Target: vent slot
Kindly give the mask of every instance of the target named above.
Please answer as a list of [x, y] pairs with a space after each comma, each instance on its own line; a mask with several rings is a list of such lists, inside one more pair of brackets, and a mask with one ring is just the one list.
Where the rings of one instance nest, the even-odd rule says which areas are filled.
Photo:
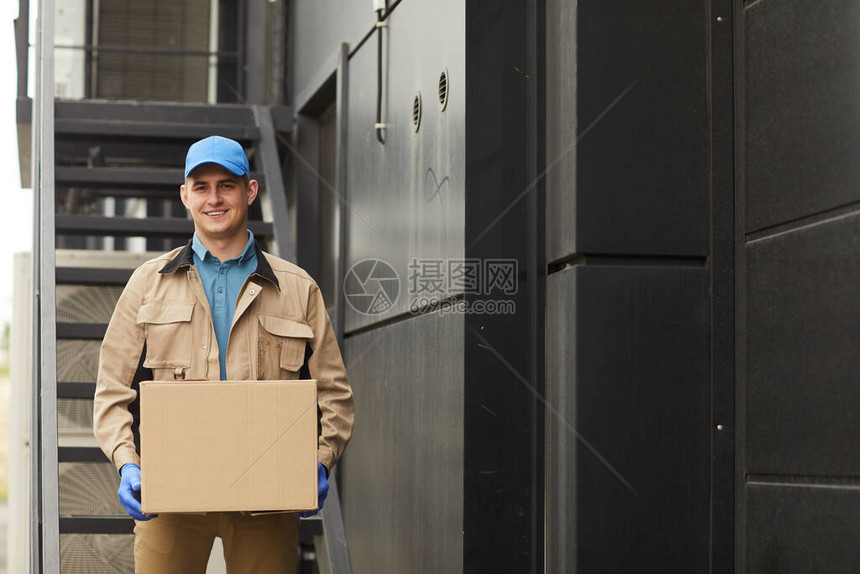
[[419, 131], [423, 112], [422, 107], [421, 95], [419, 91], [414, 97], [413, 101], [412, 112], [412, 118], [413, 128], [416, 133]]
[[449, 78], [447, 68], [441, 72], [439, 79], [438, 95], [440, 110], [444, 112], [447, 107], [449, 90]]

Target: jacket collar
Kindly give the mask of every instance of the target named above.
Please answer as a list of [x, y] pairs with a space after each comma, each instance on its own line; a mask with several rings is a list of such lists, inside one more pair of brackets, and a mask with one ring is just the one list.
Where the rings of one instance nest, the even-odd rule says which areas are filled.
[[[158, 272], [162, 274], [171, 274], [182, 268], [193, 265], [193, 240], [189, 240], [180, 252]], [[270, 282], [280, 291], [280, 287], [279, 282], [272, 269], [267, 259], [259, 246], [259, 242], [255, 240], [254, 243], [255, 252], [257, 257], [257, 266], [251, 276], [255, 275]]]

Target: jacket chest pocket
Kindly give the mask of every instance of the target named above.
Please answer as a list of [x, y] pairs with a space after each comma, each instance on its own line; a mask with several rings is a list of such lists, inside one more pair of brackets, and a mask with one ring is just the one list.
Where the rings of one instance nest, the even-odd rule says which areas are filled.
[[192, 364], [192, 318], [194, 303], [174, 304], [152, 302], [141, 305], [137, 317], [137, 324], [144, 324], [146, 343], [146, 356], [142, 366], [153, 369], [154, 379], [173, 379], [175, 369], [189, 369]]
[[306, 346], [309, 339], [313, 338], [313, 332], [310, 326], [303, 322], [270, 315], [258, 315], [260, 325], [258, 341], [258, 367], [257, 371], [259, 380], [286, 380], [298, 378], [299, 371], [304, 363]]

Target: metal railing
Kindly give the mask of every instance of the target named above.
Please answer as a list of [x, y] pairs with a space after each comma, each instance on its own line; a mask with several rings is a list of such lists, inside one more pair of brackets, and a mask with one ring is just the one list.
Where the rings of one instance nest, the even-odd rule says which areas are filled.
[[39, 4], [36, 49], [36, 88], [32, 127], [33, 131], [32, 176], [34, 192], [35, 227], [33, 253], [33, 311], [32, 370], [33, 376], [31, 434], [31, 571], [35, 573], [59, 573], [59, 507], [57, 477], [58, 470], [56, 360], [56, 317], [54, 219], [54, 95], [53, 91], [54, 61], [53, 56], [54, 0], [41, 0]]
[[[56, 42], [52, 31], [53, 49], [61, 55], [68, 52], [79, 52], [85, 55], [80, 72], [83, 91], [78, 97], [83, 99], [112, 97], [99, 92], [96, 80], [99, 70], [99, 55], [152, 56], [158, 58], [205, 58], [209, 74], [215, 74], [215, 82], [218, 86], [217, 91], [206, 99], [198, 98], [189, 101], [215, 103], [236, 103], [235, 93], [244, 94], [244, 69], [245, 51], [242, 45], [243, 31], [239, 28], [242, 22], [237, 22], [235, 31], [236, 49], [217, 49], [211, 50], [189, 49], [176, 49], [134, 45], [99, 44], [94, 39], [94, 14], [89, 8], [84, 25], [86, 41], [82, 43], [70, 43]], [[27, 123], [31, 121], [31, 112], [29, 108], [29, 64], [32, 49], [38, 50], [36, 43], [30, 43], [30, 0], [19, 0], [19, 14], [14, 23], [17, 67], [17, 98], [19, 102], [18, 123]], [[235, 91], [224, 88], [228, 83]], [[124, 97], [121, 99], [140, 99], [133, 97]], [[54, 94], [60, 98], [65, 94]]]

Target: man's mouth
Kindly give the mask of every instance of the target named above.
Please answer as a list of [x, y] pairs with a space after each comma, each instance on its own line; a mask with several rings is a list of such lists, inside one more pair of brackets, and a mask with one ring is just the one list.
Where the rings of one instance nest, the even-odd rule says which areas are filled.
[[225, 211], [227, 210], [214, 210], [216, 211], [211, 211], [205, 212], [206, 215], [212, 217], [216, 217], [222, 215], [227, 212]]

